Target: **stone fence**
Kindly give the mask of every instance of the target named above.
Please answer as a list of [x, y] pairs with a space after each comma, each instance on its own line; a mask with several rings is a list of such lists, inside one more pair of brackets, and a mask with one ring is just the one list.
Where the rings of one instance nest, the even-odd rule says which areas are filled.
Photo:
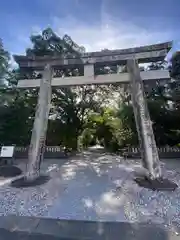
[[[46, 146], [44, 156], [44, 158], [62, 158], [67, 157], [67, 155], [62, 147], [58, 146]], [[28, 147], [15, 147], [14, 158], [27, 158], [28, 156]]]
[[[68, 156], [69, 154], [66, 153], [62, 147], [58, 146], [46, 146], [45, 152], [44, 155], [45, 158], [64, 158]], [[180, 148], [176, 147], [159, 147], [158, 150], [160, 158], [180, 158]], [[19, 146], [15, 147], [14, 157], [18, 159], [28, 158], [28, 147], [17, 147]], [[137, 147], [130, 147], [128, 148], [123, 150], [122, 152], [126, 154], [123, 155], [126, 155], [130, 157], [139, 158], [140, 156], [140, 149]]]
[[[165, 147], [158, 147], [158, 151], [160, 159], [161, 158], [180, 158], [180, 148], [178, 147], [171, 147], [167, 146]], [[136, 147], [131, 147], [127, 148], [126, 152], [128, 156], [133, 156], [131, 157], [139, 158], [140, 156], [140, 148]]]

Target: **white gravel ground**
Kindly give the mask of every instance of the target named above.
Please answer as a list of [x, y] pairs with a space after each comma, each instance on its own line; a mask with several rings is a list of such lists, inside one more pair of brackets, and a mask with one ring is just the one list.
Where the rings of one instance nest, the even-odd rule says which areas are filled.
[[[155, 192], [140, 187], [133, 181], [134, 171], [140, 168], [140, 162], [133, 160], [128, 160], [124, 161], [121, 157], [105, 154], [93, 153], [88, 151], [70, 160], [53, 160], [45, 161], [42, 166], [42, 172], [46, 171], [51, 175], [51, 180], [44, 185], [36, 187], [21, 189], [12, 188], [7, 184], [0, 183], [0, 215], [17, 214], [21, 215], [49, 217], [63, 219], [94, 220], [107, 221], [148, 222], [161, 223], [166, 226], [173, 228], [176, 232], [176, 226], [180, 227], [180, 191], [179, 187], [175, 192]], [[167, 160], [165, 166], [162, 162], [162, 168], [164, 176], [180, 185], [180, 161], [176, 160]], [[21, 168], [24, 168], [24, 164], [20, 164]]]

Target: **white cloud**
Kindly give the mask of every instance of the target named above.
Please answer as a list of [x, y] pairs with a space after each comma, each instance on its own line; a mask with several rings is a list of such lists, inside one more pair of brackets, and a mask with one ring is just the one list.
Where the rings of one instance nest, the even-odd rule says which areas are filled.
[[40, 34], [42, 30], [39, 26], [33, 26], [31, 32], [33, 34]]
[[11, 69], [14, 69], [18, 67], [18, 65], [15, 61], [13, 57], [14, 56], [10, 56], [10, 59], [9, 64]]
[[119, 20], [117, 22], [110, 20], [104, 14], [102, 23], [99, 25], [95, 25], [87, 24], [69, 16], [63, 19], [56, 17], [55, 16], [52, 20], [53, 23], [52, 26], [59, 35], [62, 36], [66, 33], [71, 36], [74, 41], [79, 45], [83, 45], [87, 51], [94, 51], [106, 48], [110, 49], [125, 48], [133, 47], [143, 45], [153, 44], [166, 41], [172, 40], [172, 36], [173, 36], [172, 32], [161, 29], [158, 31], [149, 32], [148, 29], [135, 25], [130, 22], [126, 22]]
[[[89, 24], [81, 21], [71, 16], [67, 16], [66, 18], [62, 18], [54, 17], [52, 18], [48, 27], [52, 27], [52, 28], [61, 38], [64, 34], [68, 34], [78, 45], [85, 47], [87, 51], [95, 51], [107, 48], [109, 49], [128, 48], [132, 47], [145, 45], [158, 43], [171, 40], [173, 39], [173, 33], [168, 30], [163, 29], [159, 29], [159, 31], [151, 31], [145, 28], [136, 25], [131, 22], [127, 22], [118, 19], [117, 21], [113, 20], [107, 13], [101, 14], [102, 20], [101, 24], [96, 24], [96, 25], [89, 23]], [[30, 30], [29, 35], [21, 33], [17, 38], [17, 45], [20, 46], [16, 54], [24, 54], [26, 48], [32, 46], [28, 37], [32, 34], [39, 34], [43, 30], [38, 25], [32, 26]]]

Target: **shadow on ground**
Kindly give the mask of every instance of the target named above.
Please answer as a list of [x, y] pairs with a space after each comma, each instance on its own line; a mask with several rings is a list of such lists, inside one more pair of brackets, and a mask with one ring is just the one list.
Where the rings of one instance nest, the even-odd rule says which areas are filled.
[[43, 185], [47, 183], [50, 179], [50, 176], [44, 175], [42, 175], [40, 176], [34, 180], [32, 181], [28, 181], [25, 177], [19, 178], [21, 179], [17, 179], [13, 181], [12, 180], [11, 186], [14, 187], [18, 188], [33, 187]]
[[15, 166], [1, 166], [0, 169], [0, 177], [8, 178], [10, 177], [14, 177], [22, 174], [22, 173], [21, 169]]

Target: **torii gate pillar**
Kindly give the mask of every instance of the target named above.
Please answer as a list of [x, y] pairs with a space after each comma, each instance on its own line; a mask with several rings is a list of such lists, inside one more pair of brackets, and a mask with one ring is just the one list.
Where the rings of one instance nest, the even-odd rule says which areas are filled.
[[52, 89], [51, 84], [52, 79], [53, 71], [50, 65], [51, 64], [46, 64], [44, 68], [43, 75], [42, 79], [41, 79], [39, 92], [38, 101], [36, 109], [35, 118], [33, 126], [30, 145], [28, 155], [27, 173], [26, 177], [29, 181], [33, 180], [39, 176], [40, 170], [40, 164], [43, 157], [44, 150], [48, 123], [48, 119], [50, 110], [51, 102]]
[[131, 93], [133, 106], [134, 115], [135, 117], [136, 127], [138, 134], [141, 152], [142, 164], [145, 169], [148, 169], [149, 173], [151, 179], [156, 179], [161, 177], [161, 172], [158, 153], [156, 144], [153, 131], [152, 124], [149, 113], [147, 105], [143, 88], [143, 82], [140, 76], [140, 71], [138, 65], [137, 60], [133, 59], [131, 59], [127, 61], [127, 65], [128, 71], [130, 75]]

